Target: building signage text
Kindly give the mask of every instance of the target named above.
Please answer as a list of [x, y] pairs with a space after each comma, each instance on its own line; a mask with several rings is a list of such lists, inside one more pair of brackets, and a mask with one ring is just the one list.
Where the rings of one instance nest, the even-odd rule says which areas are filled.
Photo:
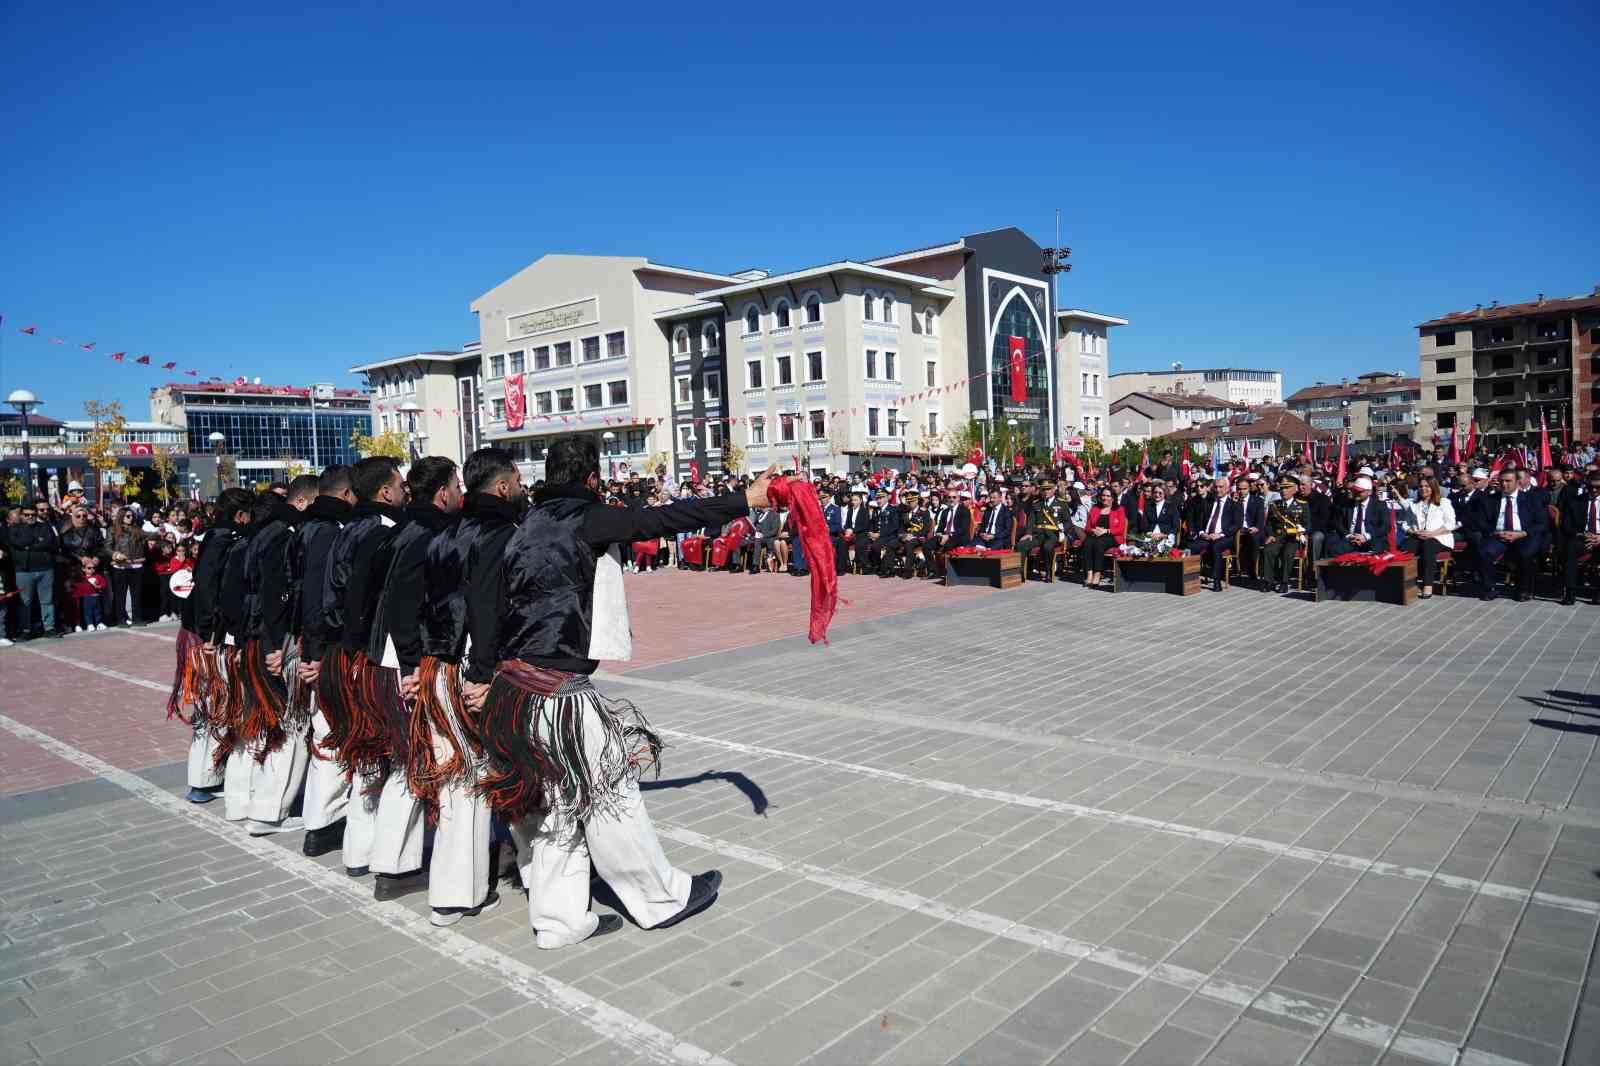
[[597, 321], [596, 301], [592, 298], [507, 317], [508, 340], [514, 340], [538, 334], [577, 327]]

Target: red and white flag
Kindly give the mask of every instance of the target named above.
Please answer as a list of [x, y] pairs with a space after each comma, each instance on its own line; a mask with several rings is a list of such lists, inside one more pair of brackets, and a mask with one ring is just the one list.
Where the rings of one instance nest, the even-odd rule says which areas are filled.
[[118, 352], [116, 353], [112, 353], [110, 357], [113, 361], [123, 362], [125, 357], [126, 352]]
[[32, 335], [36, 335], [36, 326], [31, 325], [26, 327], [20, 327], [18, 331], [23, 334]]
[[1026, 400], [1026, 360], [1024, 339], [1016, 336], [1009, 336], [1010, 397], [1012, 402], [1020, 404]]
[[169, 362], [162, 364], [161, 368], [164, 370], [170, 370], [175, 369], [177, 365], [175, 361], [173, 362]]
[[521, 429], [525, 423], [526, 403], [523, 374], [508, 375], [504, 381], [505, 393], [505, 419], [507, 428], [512, 430]]
[[134, 361], [139, 364], [147, 366], [151, 364], [151, 358], [148, 354], [137, 357]]
[[86, 351], [92, 351], [96, 346], [96, 342], [88, 342], [86, 343], [80, 344], [80, 348]]
[[151, 443], [143, 442], [132, 442], [129, 446], [130, 455], [137, 457], [140, 456], [153, 456], [154, 452], [154, 448]]

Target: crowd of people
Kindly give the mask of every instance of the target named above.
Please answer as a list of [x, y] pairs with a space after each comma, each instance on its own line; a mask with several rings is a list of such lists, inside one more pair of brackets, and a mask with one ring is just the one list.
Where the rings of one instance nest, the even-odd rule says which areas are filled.
[[366, 459], [255, 492], [230, 487], [213, 501], [162, 508], [95, 508], [78, 495], [9, 511], [1, 543], [12, 623], [20, 634], [133, 625], [172, 615], [180, 620], [169, 715], [189, 724], [188, 800], [223, 803], [224, 816], [255, 836], [300, 831], [305, 855], [339, 852], [350, 877], [372, 877], [377, 900], [426, 888], [434, 924], [447, 926], [497, 905], [501, 846], [510, 845], [538, 947], [559, 948], [623, 928], [621, 917], [591, 910], [591, 869], [612, 890], [617, 907], [643, 929], [670, 926], [713, 904], [722, 878], [715, 869], [692, 875], [669, 864], [644, 806], [638, 778], [657, 761], [661, 742], [634, 705], [600, 695], [590, 679], [600, 661], [632, 656], [624, 574], [672, 565], [747, 573], [858, 573], [909, 579], [937, 577], [951, 552], [1018, 551], [1030, 578], [1104, 584], [1119, 554], [1198, 553], [1214, 589], [1238, 582], [1284, 593], [1314, 560], [1408, 551], [1418, 556], [1424, 597], [1440, 585], [1447, 560], [1491, 598], [1504, 562], [1520, 600], [1547, 574], [1569, 605], [1600, 557], [1600, 469], [1592, 446], [1562, 456], [1539, 475], [1515, 464], [1359, 457], [1343, 484], [1323, 466], [1270, 459], [1205, 473], [1178, 464], [1132, 471], [1022, 468], [1005, 477], [973, 464], [935, 475], [866, 469], [849, 475], [726, 477], [678, 486], [663, 477], [602, 480], [594, 442], [574, 435], [549, 446], [545, 479], [526, 487], [509, 452], [481, 448], [460, 469], [448, 458]]
[[204, 504], [188, 502], [148, 509], [137, 502], [111, 507], [99, 507], [85, 498], [80, 483], [72, 482], [65, 497], [53, 504], [44, 499], [7, 507], [0, 533], [0, 583], [5, 595], [3, 642], [117, 627], [131, 627], [177, 618], [180, 599], [174, 591], [174, 574], [193, 570], [194, 535], [211, 521]]
[[[1178, 462], [1125, 472], [1070, 465], [1025, 468], [1008, 475], [973, 465], [940, 475], [870, 470], [818, 477], [813, 483], [827, 521], [836, 571], [916, 578], [942, 576], [944, 558], [951, 550], [1017, 550], [1025, 560], [1025, 579], [1079, 578], [1090, 587], [1110, 587], [1115, 556], [1189, 553], [1201, 556], [1208, 586], [1218, 591], [1236, 585], [1289, 595], [1309, 587], [1314, 562], [1348, 555], [1405, 552], [1417, 557], [1421, 598], [1434, 596], [1448, 575], [1453, 587], [1490, 599], [1498, 594], [1503, 564], [1517, 600], [1533, 599], [1542, 577], [1565, 605], [1574, 604], [1585, 580], [1592, 585], [1600, 537], [1600, 473], [1592, 442], [1555, 458], [1542, 476], [1522, 465], [1480, 457], [1450, 464], [1442, 451], [1397, 462], [1396, 456], [1355, 456], [1342, 483], [1332, 469], [1292, 457], [1241, 462], [1210, 473]], [[815, 561], [804, 558], [786, 512], [762, 509], [718, 527], [635, 545], [630, 568], [643, 572], [669, 565], [695, 569], [806, 574]], [[621, 507], [647, 507], [744, 483], [738, 478], [675, 487], [665, 480], [633, 478], [608, 482], [607, 501]]]

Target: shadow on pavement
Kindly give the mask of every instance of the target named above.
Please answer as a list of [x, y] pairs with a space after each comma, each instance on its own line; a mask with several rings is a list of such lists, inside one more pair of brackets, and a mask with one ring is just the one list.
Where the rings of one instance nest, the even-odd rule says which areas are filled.
[[726, 781], [740, 790], [751, 802], [753, 813], [764, 816], [769, 807], [769, 803], [763, 790], [741, 772], [706, 772], [692, 777], [639, 782], [641, 791], [648, 791], [683, 788], [709, 781]]

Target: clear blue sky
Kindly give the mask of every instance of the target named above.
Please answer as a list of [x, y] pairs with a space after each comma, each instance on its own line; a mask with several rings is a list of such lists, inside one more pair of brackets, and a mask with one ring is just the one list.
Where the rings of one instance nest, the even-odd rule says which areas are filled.
[[[574, 9], [580, 21], [544, 22], [545, 5], [328, 5], [298, 16], [285, 5], [64, 5], [18, 0], [8, 4], [0, 109], [7, 117], [0, 185], [1, 388], [33, 387], [56, 417], [78, 417], [85, 398], [120, 399], [136, 418], [159, 374], [105, 360], [108, 351], [148, 352], [223, 375], [350, 383], [344, 368], [376, 357], [457, 344], [477, 334], [468, 301], [546, 252], [638, 254], [706, 269], [789, 268], [844, 257], [866, 257], [1011, 224], [1049, 245], [1057, 206], [1074, 259], [1062, 302], [1131, 318], [1112, 338], [1113, 370], [1216, 363], [1284, 368], [1289, 388], [1381, 367], [1415, 367], [1417, 321], [1474, 303], [1589, 291], [1599, 280], [1593, 92], [1582, 67], [1600, 24], [1593, 3], [1401, 5], [1315, 10], [1274, 3], [1213, 18], [1182, 7], [1020, 11], [970, 4], [949, 15], [928, 8], [724, 5], [718, 15], [670, 16], [670, 7]], [[41, 334], [98, 343], [94, 354], [17, 335], [15, 327], [37, 323]]]

